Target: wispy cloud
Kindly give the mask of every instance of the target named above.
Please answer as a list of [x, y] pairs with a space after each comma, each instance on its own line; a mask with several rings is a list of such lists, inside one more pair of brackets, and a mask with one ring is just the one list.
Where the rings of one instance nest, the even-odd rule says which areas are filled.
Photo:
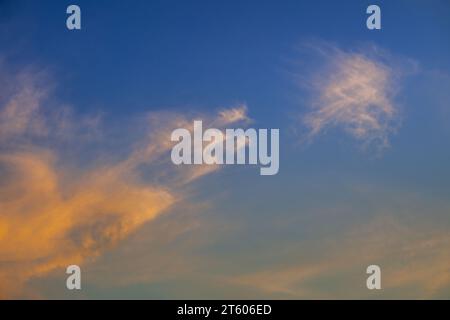
[[305, 76], [303, 80], [311, 90], [310, 110], [302, 118], [302, 123], [307, 130], [307, 139], [309, 140], [332, 129], [341, 129], [351, 136], [365, 145], [375, 145], [381, 149], [389, 145], [389, 135], [393, 133], [399, 123], [400, 113], [399, 107], [395, 101], [395, 96], [398, 91], [400, 75], [404, 72], [403, 66], [397, 65], [389, 54], [375, 47], [371, 47], [355, 51], [345, 51], [329, 44], [310, 46], [316, 55], [320, 57], [321, 67], [317, 68], [308, 80]]
[[[49, 110], [43, 107], [49, 90], [31, 74], [25, 77], [15, 78], [15, 90], [2, 94], [0, 109], [0, 170], [2, 177], [0, 184], [0, 297], [11, 297], [23, 295], [23, 291], [29, 279], [43, 275], [56, 268], [63, 268], [71, 264], [81, 264], [98, 256], [124, 239], [144, 224], [156, 218], [182, 198], [183, 188], [199, 177], [219, 169], [215, 167], [206, 169], [202, 166], [187, 167], [182, 171], [171, 165], [169, 151], [171, 147], [170, 132], [179, 126], [192, 126], [192, 120], [178, 114], [158, 114], [151, 116], [146, 124], [150, 129], [137, 141], [129, 141], [134, 147], [131, 151], [116, 150], [111, 154], [100, 154], [92, 164], [81, 164], [77, 162], [87, 154], [67, 162], [66, 150], [88, 141], [80, 138], [81, 132], [76, 128], [85, 125], [86, 121], [76, 122], [67, 106]], [[245, 106], [221, 110], [217, 115], [196, 115], [210, 123], [219, 122], [225, 125], [247, 119]], [[142, 171], [156, 170], [163, 179], [144, 179]], [[155, 127], [151, 120], [156, 117], [160, 125]], [[88, 121], [89, 126], [97, 127], [97, 121]], [[62, 138], [66, 144], [57, 143]]]
[[[9, 75], [9, 86], [3, 86], [0, 98], [2, 105], [0, 112], [0, 138], [3, 142], [7, 139], [19, 136], [32, 135], [44, 135], [47, 133], [44, 121], [40, 116], [38, 112], [39, 108], [41, 102], [47, 94], [47, 88], [37, 88], [35, 84], [39, 81], [37, 75], [25, 72], [14, 76]], [[4, 67], [0, 63], [0, 72], [4, 72]], [[17, 86], [11, 85], [13, 82]], [[6, 77], [2, 74], [2, 78]], [[4, 78], [2, 82], [6, 80]]]
[[[450, 244], [450, 237], [444, 228], [437, 228], [422, 220], [413, 224], [389, 215], [384, 215], [361, 224], [356, 225], [344, 232], [323, 239], [319, 243], [309, 243], [306, 247], [315, 249], [315, 254], [302, 255], [294, 262], [285, 263], [281, 260], [280, 265], [228, 278], [229, 283], [258, 289], [267, 296], [301, 299], [332, 299], [341, 298], [348, 299], [377, 297], [394, 298], [398, 297], [419, 299], [440, 298], [443, 290], [450, 288], [450, 255], [446, 249]], [[373, 264], [380, 265], [382, 272], [382, 292], [368, 291], [365, 286], [366, 274], [366, 267]], [[301, 250], [303, 244], [295, 250]]]

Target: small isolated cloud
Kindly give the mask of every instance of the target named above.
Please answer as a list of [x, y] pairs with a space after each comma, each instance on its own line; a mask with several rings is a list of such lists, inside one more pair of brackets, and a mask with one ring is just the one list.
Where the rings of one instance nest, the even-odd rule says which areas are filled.
[[405, 62], [401, 68], [390, 55], [375, 47], [358, 51], [345, 51], [330, 45], [319, 45], [312, 47], [321, 60], [322, 67], [314, 71], [314, 75], [304, 83], [311, 89], [312, 97], [309, 104], [311, 108], [302, 118], [302, 123], [307, 131], [307, 139], [310, 141], [315, 137], [326, 132], [331, 129], [341, 129], [364, 145], [375, 145], [381, 149], [389, 145], [389, 135], [394, 132], [399, 122], [399, 108], [394, 99], [399, 87], [398, 78], [403, 72]]
[[[178, 114], [155, 114], [144, 124], [146, 133], [137, 139], [124, 137], [134, 148], [112, 148], [105, 152], [101, 147], [102, 141], [97, 141], [100, 154], [95, 154], [96, 148], [88, 147], [84, 149], [79, 145], [93, 143], [80, 126], [97, 129], [98, 117], [92, 121], [80, 121], [66, 106], [45, 108], [48, 91], [45, 84], [30, 74], [22, 77], [9, 77], [11, 90], [0, 87], [0, 175], [0, 297], [12, 297], [23, 296], [27, 281], [35, 277], [42, 276], [57, 268], [65, 268], [72, 264], [81, 264], [100, 255], [120, 242], [143, 225], [159, 216], [182, 198], [183, 188], [199, 177], [214, 171], [219, 167], [206, 169], [202, 166], [189, 166], [182, 171], [170, 162], [170, 132], [179, 126], [192, 127], [192, 120]], [[226, 125], [247, 119], [245, 105], [234, 108], [225, 109], [214, 115], [198, 116], [208, 123], [219, 123]], [[144, 179], [143, 172], [153, 170], [163, 179]], [[85, 152], [74, 158], [66, 154], [72, 147]], [[6, 77], [6, 71], [0, 68], [0, 79]], [[156, 119], [160, 126], [155, 126], [151, 119]], [[86, 159], [96, 159], [86, 165]], [[94, 151], [94, 157], [87, 156]]]

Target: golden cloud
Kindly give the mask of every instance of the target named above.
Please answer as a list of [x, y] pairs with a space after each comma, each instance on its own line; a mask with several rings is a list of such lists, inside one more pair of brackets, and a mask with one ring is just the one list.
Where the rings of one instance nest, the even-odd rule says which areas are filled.
[[[171, 182], [150, 183], [140, 177], [141, 166], [158, 166], [158, 171], [172, 177], [178, 186], [185, 185], [194, 179], [212, 171], [201, 166], [189, 167], [186, 172], [177, 171], [170, 162], [170, 157], [166, 154], [170, 148], [170, 131], [180, 125], [190, 124], [189, 120], [177, 114], [153, 115], [166, 125], [154, 128], [138, 142], [133, 141], [134, 149], [119, 160], [103, 155], [100, 160], [88, 165], [77, 165], [76, 159], [67, 160], [64, 147], [54, 142], [71, 134], [73, 143], [78, 144], [83, 140], [77, 139], [76, 121], [68, 117], [53, 116], [62, 110], [41, 112], [46, 95], [32, 75], [24, 82], [18, 77], [16, 89], [7, 94], [8, 98], [0, 106], [0, 234], [0, 297], [10, 297], [23, 296], [27, 280], [41, 276], [57, 268], [64, 268], [72, 264], [80, 264], [103, 253], [143, 225], [159, 216], [179, 199], [179, 189], [175, 191]], [[216, 117], [206, 116], [208, 122], [219, 121], [226, 124], [246, 118], [246, 108], [239, 107], [221, 111]], [[62, 135], [59, 128], [72, 128]]]

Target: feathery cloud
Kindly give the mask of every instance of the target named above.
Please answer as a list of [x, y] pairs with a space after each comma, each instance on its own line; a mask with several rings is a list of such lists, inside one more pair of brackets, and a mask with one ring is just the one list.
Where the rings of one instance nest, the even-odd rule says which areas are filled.
[[[177, 114], [154, 114], [161, 126], [155, 126], [148, 124], [150, 128], [140, 141], [131, 141], [135, 148], [118, 160], [116, 154], [105, 154], [91, 164], [77, 164], [77, 159], [67, 162], [65, 152], [68, 146], [83, 143], [75, 120], [64, 111], [67, 107], [57, 110], [48, 110], [43, 107], [48, 92], [44, 84], [34, 79], [32, 74], [25, 78], [16, 78], [16, 90], [7, 95], [0, 105], [0, 212], [0, 297], [22, 296], [28, 280], [46, 274], [56, 268], [64, 268], [71, 264], [81, 264], [100, 255], [120, 242], [144, 224], [158, 217], [180, 199], [183, 188], [199, 177], [217, 170], [218, 166], [206, 169], [202, 166], [190, 166], [181, 171], [171, 164], [168, 152], [171, 148], [170, 131], [180, 126], [192, 126], [192, 120]], [[220, 111], [217, 115], [202, 115], [206, 122], [212, 123], [218, 121], [224, 125], [247, 119], [245, 105]], [[153, 169], [166, 179], [148, 181], [141, 176], [142, 170]], [[58, 139], [64, 139], [66, 145], [63, 149]]]
[[400, 110], [394, 99], [398, 89], [400, 75], [404, 72], [403, 67], [412, 68], [405, 65], [412, 62], [408, 61], [402, 66], [396, 64], [390, 55], [375, 47], [355, 52], [342, 50], [332, 45], [321, 45], [313, 47], [325, 64], [316, 72], [308, 84], [312, 90], [311, 110], [303, 116], [302, 122], [307, 130], [307, 138], [310, 140], [328, 130], [337, 128], [343, 130], [351, 136], [365, 145], [374, 145], [381, 149], [389, 145], [389, 135], [394, 132], [399, 122]]

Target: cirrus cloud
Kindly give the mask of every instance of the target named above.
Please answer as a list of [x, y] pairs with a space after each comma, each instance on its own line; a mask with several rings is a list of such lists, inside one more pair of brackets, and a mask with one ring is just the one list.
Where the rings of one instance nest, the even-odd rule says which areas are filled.
[[[31, 73], [18, 77], [11, 76], [5, 69], [0, 68], [0, 78], [9, 77], [9, 82], [14, 84], [10, 90], [2, 89], [0, 107], [0, 297], [27, 297], [27, 280], [42, 276], [57, 268], [65, 268], [72, 264], [82, 264], [99, 256], [116, 245], [145, 224], [160, 216], [176, 203], [184, 199], [184, 190], [192, 181], [204, 175], [216, 171], [218, 167], [191, 166], [182, 171], [173, 166], [168, 153], [171, 148], [170, 132], [181, 125], [189, 129], [193, 120], [181, 115], [156, 113], [148, 117], [143, 129], [146, 133], [136, 141], [135, 137], [129, 137], [125, 130], [120, 130], [132, 149], [114, 148], [106, 151], [101, 148], [103, 140], [90, 141], [91, 135], [85, 135], [86, 123], [95, 131], [99, 130], [97, 121], [80, 121], [66, 106], [47, 108], [48, 84]], [[248, 119], [245, 105], [233, 108], [223, 109], [216, 114], [196, 115], [209, 123], [219, 122], [224, 126]], [[143, 171], [155, 170], [162, 179], [144, 179]], [[72, 148], [84, 151], [73, 159], [73, 153], [67, 152]], [[79, 146], [94, 143], [94, 148]], [[156, 117], [159, 127], [152, 122]], [[93, 161], [86, 164], [86, 159]]]
[[398, 64], [396, 59], [387, 53], [376, 47], [357, 51], [345, 51], [335, 46], [322, 44], [312, 47], [322, 60], [323, 64], [307, 82], [313, 97], [310, 101], [311, 109], [302, 117], [302, 123], [307, 131], [307, 140], [311, 141], [315, 137], [332, 129], [340, 129], [365, 145], [374, 145], [381, 150], [389, 145], [389, 137], [398, 127], [400, 116], [400, 109], [395, 99], [399, 86], [399, 80], [404, 71], [415, 66], [411, 60]]

